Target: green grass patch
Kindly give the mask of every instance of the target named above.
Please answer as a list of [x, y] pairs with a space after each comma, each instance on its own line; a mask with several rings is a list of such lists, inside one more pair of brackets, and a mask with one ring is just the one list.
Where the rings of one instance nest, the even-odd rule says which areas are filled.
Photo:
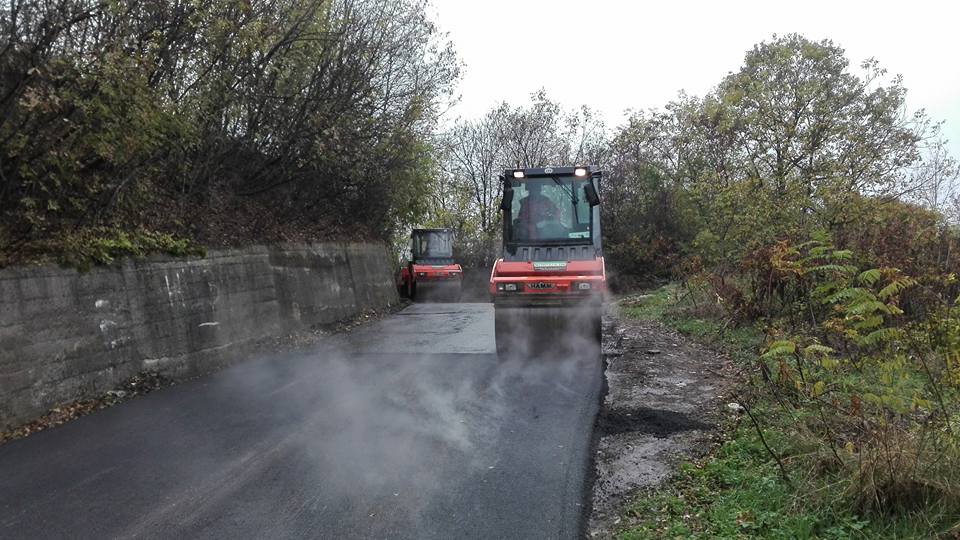
[[855, 539], [889, 538], [897, 539], [950, 538], [958, 516], [943, 514], [931, 509], [913, 514], [894, 516], [862, 516], [852, 511], [843, 502], [844, 478], [810, 469], [810, 449], [776, 426], [791, 420], [773, 407], [759, 407], [751, 411], [773, 425], [764, 430], [765, 440], [784, 461], [791, 476], [789, 483], [782, 478], [778, 466], [768, 453], [756, 431], [746, 417], [725, 427], [725, 442], [703, 459], [681, 464], [674, 476], [663, 485], [639, 495], [625, 511], [624, 522], [630, 524], [617, 535], [622, 540], [690, 538]]
[[669, 310], [675, 306], [676, 285], [670, 284], [642, 294], [625, 298], [619, 302], [621, 312], [626, 316], [637, 319], [647, 320], [664, 321]]
[[627, 317], [644, 320], [658, 321], [700, 342], [729, 354], [737, 362], [748, 362], [754, 360], [765, 338], [764, 334], [757, 326], [751, 325], [733, 326], [719, 319], [693, 314], [698, 310], [696, 305], [682, 295], [677, 285], [669, 284], [649, 292], [621, 300], [620, 305], [621, 312]]
[[[632, 524], [618, 536], [623, 540], [674, 538], [762, 538], [785, 539], [818, 538], [824, 539], [869, 538], [929, 538], [933, 532], [925, 521], [908, 519], [886, 521], [869, 519], [852, 513], [836, 501], [836, 495], [827, 481], [819, 481], [815, 489], [804, 489], [805, 496], [798, 495], [798, 490], [783, 480], [752, 426], [745, 422], [729, 428], [728, 440], [706, 459], [683, 464], [668, 483], [639, 497], [626, 511], [626, 520]], [[790, 444], [771, 432], [766, 434], [768, 445], [790, 449]], [[805, 481], [796, 477], [793, 482]]]

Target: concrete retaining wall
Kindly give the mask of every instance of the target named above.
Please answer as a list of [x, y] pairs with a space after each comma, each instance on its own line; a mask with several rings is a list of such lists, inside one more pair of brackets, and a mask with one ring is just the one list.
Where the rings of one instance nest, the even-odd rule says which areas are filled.
[[42, 414], [56, 404], [102, 393], [142, 370], [154, 370], [172, 377], [183, 377], [214, 369], [242, 352], [242, 348], [272, 335], [347, 318], [363, 310], [380, 308], [397, 301], [391, 260], [382, 244], [315, 244], [216, 251], [201, 259], [156, 259], [127, 261], [117, 268], [98, 268], [86, 273], [54, 267], [13, 268], [0, 271], [0, 428], [9, 427]]

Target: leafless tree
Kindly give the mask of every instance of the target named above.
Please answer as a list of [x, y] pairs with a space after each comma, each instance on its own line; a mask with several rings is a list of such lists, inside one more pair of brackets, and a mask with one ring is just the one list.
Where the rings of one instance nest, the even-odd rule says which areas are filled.
[[488, 113], [479, 120], [462, 122], [454, 127], [447, 135], [447, 170], [455, 179], [468, 185], [471, 189], [475, 218], [482, 233], [487, 234], [494, 232], [499, 223], [498, 205], [502, 189], [499, 177], [502, 171], [503, 152], [504, 144], [499, 135], [503, 111], [498, 108]]
[[532, 94], [530, 104], [515, 107], [503, 102], [478, 119], [460, 121], [445, 134], [445, 170], [459, 186], [470, 192], [471, 203], [462, 219], [472, 226], [463, 227], [465, 233], [472, 231], [477, 238], [462, 238], [463, 242], [470, 243], [485, 251], [479, 259], [489, 256], [498, 238], [501, 223], [499, 207], [502, 187], [499, 177], [504, 169], [516, 167], [536, 167], [584, 164], [602, 166], [607, 152], [606, 130], [602, 122], [592, 110], [586, 106], [574, 111], [566, 111], [542, 91]]
[[949, 152], [946, 147], [946, 141], [938, 138], [928, 146], [922, 159], [911, 171], [911, 185], [916, 186], [917, 196], [922, 203], [928, 207], [942, 212], [946, 215], [950, 215], [952, 203], [960, 193], [960, 168], [957, 161]]

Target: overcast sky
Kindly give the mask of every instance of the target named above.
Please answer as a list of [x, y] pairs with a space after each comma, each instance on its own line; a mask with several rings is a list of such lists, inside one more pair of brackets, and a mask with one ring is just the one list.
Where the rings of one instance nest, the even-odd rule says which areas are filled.
[[908, 90], [908, 107], [925, 109], [934, 120], [946, 120], [944, 131], [954, 157], [960, 157], [960, 2], [915, 0], [897, 2], [832, 0], [809, 0], [801, 2], [743, 1], [484, 0], [433, 0], [434, 19], [449, 35], [466, 67], [458, 89], [462, 100], [449, 116], [475, 117], [504, 100], [516, 104], [525, 103], [530, 93], [544, 87], [551, 98], [570, 108], [585, 104], [602, 112], [610, 128], [621, 123], [624, 110], [661, 107], [682, 89], [693, 95], [703, 95], [727, 73], [740, 68], [746, 50], [775, 34], [796, 32], [816, 40], [828, 38], [845, 49], [852, 65], [872, 56], [892, 73], [900, 73]]

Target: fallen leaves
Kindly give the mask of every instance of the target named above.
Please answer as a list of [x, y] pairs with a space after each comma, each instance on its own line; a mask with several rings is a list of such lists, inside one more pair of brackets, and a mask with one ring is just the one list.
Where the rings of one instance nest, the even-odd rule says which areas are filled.
[[57, 406], [49, 410], [46, 414], [35, 420], [6, 431], [0, 431], [0, 444], [25, 437], [30, 435], [65, 423], [98, 410], [109, 407], [171, 384], [170, 380], [156, 373], [150, 372], [145, 372], [136, 375], [125, 381], [117, 387], [104, 393], [98, 397], [79, 400]]

